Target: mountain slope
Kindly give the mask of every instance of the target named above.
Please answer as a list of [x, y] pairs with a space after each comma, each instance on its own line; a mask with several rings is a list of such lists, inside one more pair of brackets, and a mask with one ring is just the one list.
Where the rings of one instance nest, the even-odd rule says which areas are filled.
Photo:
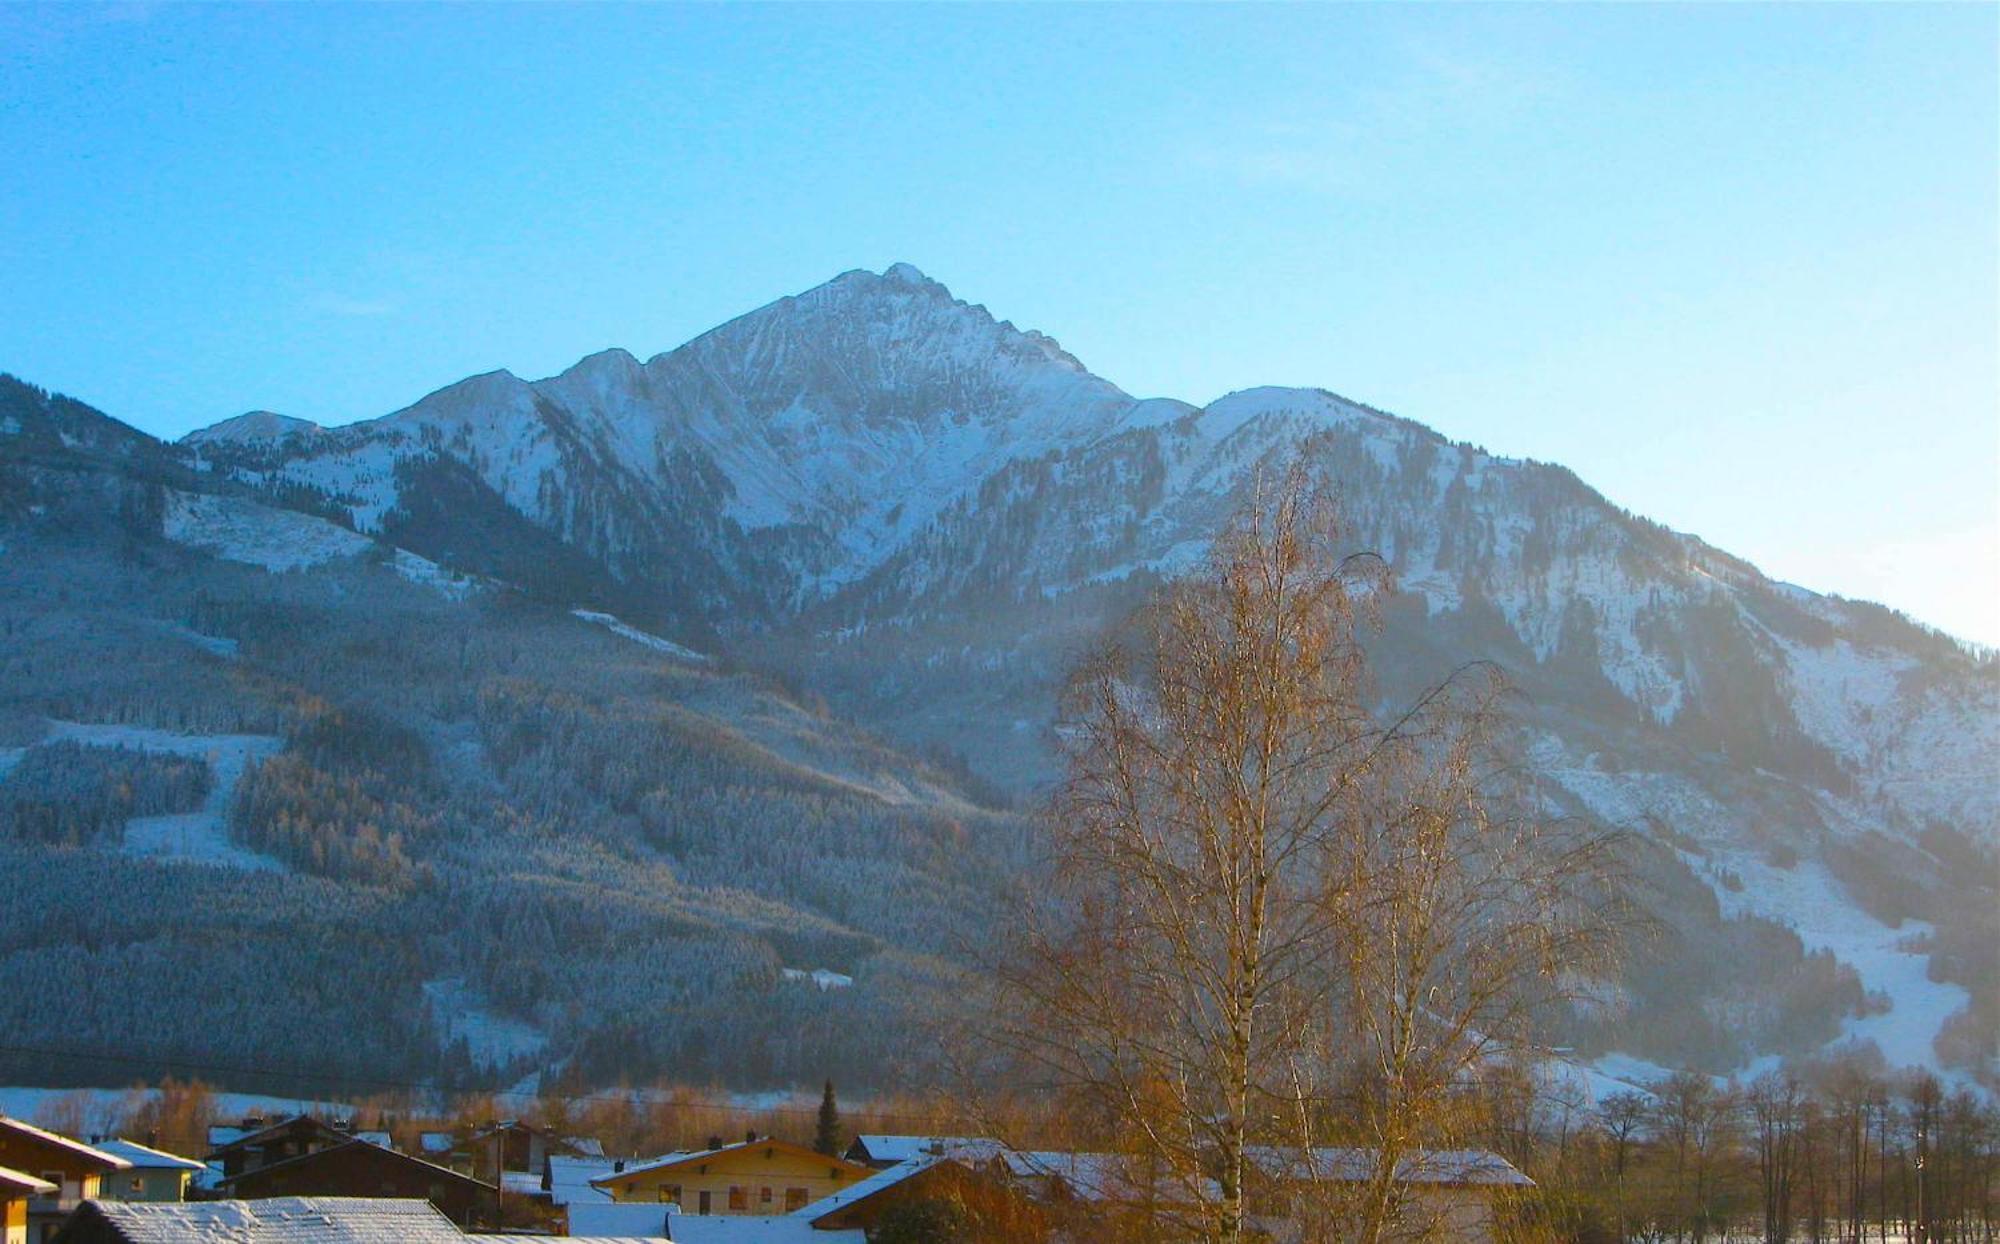
[[[2000, 987], [1990, 954], [1995, 852], [2000, 849], [2000, 667], [1883, 609], [1778, 584], [1722, 550], [1623, 512], [1559, 466], [1502, 458], [1322, 390], [1251, 388], [1205, 405], [1132, 399], [1042, 335], [1018, 330], [900, 264], [879, 275], [858, 271], [755, 311], [647, 362], [610, 350], [540, 382], [498, 372], [461, 381], [385, 418], [283, 440], [211, 437], [191, 454], [210, 487], [247, 490], [273, 505], [307, 508], [456, 571], [514, 582], [557, 605], [602, 608], [680, 641], [770, 670], [906, 744], [956, 750], [998, 782], [1031, 790], [1053, 772], [1047, 732], [1057, 682], [1078, 648], [1203, 554], [1210, 536], [1266, 469], [1304, 450], [1338, 488], [1355, 547], [1382, 553], [1401, 581], [1374, 649], [1386, 698], [1400, 700], [1470, 658], [1497, 662], [1526, 692], [1522, 740], [1555, 804], [1638, 826], [1655, 851], [1649, 866], [1688, 953], [1635, 976], [1630, 1021], [1579, 1038], [1726, 1069], [1764, 1051], [1800, 1052], [1843, 1034], [1879, 1039], [1895, 1056], [1990, 1072]], [[1729, 966], [1719, 930], [1769, 945]], [[1859, 970], [1844, 975], [1805, 953], [1823, 947]], [[1943, 1048], [1931, 1040], [1962, 1009]]]

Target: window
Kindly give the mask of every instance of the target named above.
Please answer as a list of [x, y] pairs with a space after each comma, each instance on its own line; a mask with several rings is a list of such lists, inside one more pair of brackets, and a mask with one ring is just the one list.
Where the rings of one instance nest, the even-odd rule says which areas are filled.
[[747, 1211], [748, 1207], [747, 1190], [741, 1186], [731, 1185], [728, 1191], [728, 1208], [732, 1211]]
[[143, 1177], [135, 1176], [129, 1180], [128, 1191], [133, 1194], [138, 1194], [144, 1192], [144, 1181]]
[[808, 1202], [809, 1194], [807, 1189], [802, 1187], [787, 1187], [785, 1194], [785, 1209], [787, 1213], [803, 1208]]
[[773, 1189], [767, 1185], [761, 1188], [759, 1197], [760, 1205], [768, 1205], [772, 1203], [774, 1198]]

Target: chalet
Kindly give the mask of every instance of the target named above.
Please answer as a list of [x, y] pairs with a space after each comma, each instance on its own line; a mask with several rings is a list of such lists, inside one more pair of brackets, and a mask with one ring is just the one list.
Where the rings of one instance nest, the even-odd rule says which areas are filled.
[[252, 1117], [240, 1128], [210, 1128], [211, 1152], [205, 1157], [208, 1162], [219, 1166], [225, 1180], [258, 1168], [351, 1143], [356, 1139], [348, 1132], [314, 1117], [302, 1114], [260, 1126], [251, 1126], [263, 1121]]
[[953, 1160], [925, 1157], [877, 1171], [851, 1185], [787, 1214], [687, 1215], [677, 1205], [639, 1202], [580, 1204], [570, 1206], [569, 1225], [573, 1236], [664, 1232], [678, 1244], [864, 1244], [868, 1234], [891, 1209], [907, 1202], [949, 1197], [962, 1203], [981, 1205], [987, 1221], [1018, 1223], [1020, 1240], [1040, 1238], [1046, 1233], [1041, 1213], [1004, 1183], [981, 1175]]
[[[1496, 1236], [1498, 1202], [1507, 1194], [1534, 1187], [1533, 1181], [1499, 1155], [1483, 1150], [1422, 1150], [1397, 1161], [1394, 1176], [1398, 1222], [1388, 1235], [1394, 1240], [1448, 1241], [1454, 1244], [1489, 1244]], [[1379, 1168], [1377, 1154], [1365, 1149], [1328, 1147], [1311, 1149], [1257, 1148], [1248, 1154], [1256, 1181], [1250, 1190], [1251, 1210], [1273, 1240], [1327, 1237], [1328, 1225], [1351, 1217], [1349, 1190], [1367, 1186]]]
[[750, 1137], [734, 1145], [713, 1144], [706, 1150], [672, 1154], [590, 1181], [608, 1192], [616, 1203], [647, 1202], [678, 1205], [689, 1215], [776, 1215], [790, 1213], [826, 1196], [845, 1189], [874, 1173], [872, 1168], [777, 1139]]
[[499, 1188], [433, 1163], [349, 1137], [341, 1144], [254, 1167], [221, 1180], [220, 1187], [230, 1196], [251, 1199], [283, 1197], [349, 1197], [419, 1199], [429, 1202], [453, 1222], [466, 1226], [493, 1224], [498, 1220]]
[[0, 1116], [0, 1166], [26, 1172], [55, 1187], [55, 1191], [30, 1197], [26, 1210], [27, 1244], [43, 1244], [53, 1237], [62, 1220], [82, 1201], [100, 1196], [104, 1178], [128, 1169], [127, 1161], [79, 1142], [10, 1117]]
[[31, 1200], [51, 1197], [60, 1190], [54, 1182], [0, 1165], [0, 1244], [28, 1244], [28, 1205]]
[[103, 1179], [101, 1193], [104, 1199], [132, 1201], [175, 1202], [185, 1200], [191, 1177], [206, 1170], [202, 1163], [142, 1144], [117, 1138], [93, 1138], [91, 1147], [128, 1161], [129, 1169]]
[[871, 1234], [884, 1214], [902, 1204], [935, 1199], [948, 1199], [964, 1205], [978, 1206], [985, 1221], [1015, 1223], [1020, 1229], [1009, 1233], [1023, 1239], [1041, 1238], [1047, 1231], [1041, 1213], [1005, 1181], [997, 1180], [948, 1157], [920, 1157], [878, 1171], [853, 1186], [834, 1193], [790, 1215], [804, 1220], [820, 1232], [860, 1231]]

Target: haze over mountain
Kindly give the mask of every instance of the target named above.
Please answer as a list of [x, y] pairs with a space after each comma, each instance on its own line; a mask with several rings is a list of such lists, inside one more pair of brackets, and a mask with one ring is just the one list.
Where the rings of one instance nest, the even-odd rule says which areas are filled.
[[[515, 784], [525, 755], [560, 768], [541, 718], [559, 710], [515, 685], [502, 651], [567, 669], [574, 634], [611, 635], [674, 671], [666, 686], [635, 690], [588, 673], [596, 697], [662, 696], [708, 737], [750, 741], [747, 815], [770, 815], [808, 736], [813, 789], [843, 791], [826, 824], [891, 816], [848, 861], [905, 850], [900, 872], [826, 888], [805, 869], [754, 872], [746, 891], [785, 910], [735, 922], [724, 939], [772, 992], [801, 941], [859, 978], [852, 1008], [887, 1007], [891, 980], [951, 971], [950, 937], [980, 919], [963, 913], [924, 928], [886, 919], [886, 897], [934, 886], [968, 914], [1022, 865], [1017, 819], [991, 808], [990, 786], [1029, 795], [1054, 774], [1048, 729], [1061, 673], [1081, 648], [1198, 558], [1258, 475], [1303, 450], [1337, 487], [1354, 546], [1382, 554], [1399, 580], [1374, 647], [1384, 698], [1396, 702], [1470, 659], [1495, 661], [1524, 691], [1519, 738], [1550, 804], [1640, 829], [1654, 901], [1680, 940], [1634, 964], [1623, 995], [1571, 1025], [1580, 1046], [1723, 1070], [1852, 1039], [1875, 1042], [1890, 1060], [1991, 1077], [2000, 988], [1991, 956], [2000, 819], [2000, 665], [1887, 609], [1778, 584], [1712, 545], [1623, 512], [1560, 466], [1498, 457], [1322, 389], [1250, 388], [1204, 404], [1131, 397], [1040, 333], [1016, 328], [901, 263], [882, 273], [849, 272], [644, 361], [610, 349], [545, 380], [475, 375], [381, 418], [329, 429], [262, 411], [226, 420], [169, 446], [21, 385], [0, 414], [0, 451], [13, 501], [0, 506], [17, 575], [48, 575], [49, 559], [89, 557], [116, 609], [238, 645], [227, 656], [183, 644], [185, 660], [250, 666], [241, 625], [267, 594], [292, 598], [329, 671], [266, 648], [254, 660], [313, 695], [363, 704], [413, 757], [410, 777], [344, 743], [333, 761], [429, 790], [456, 827], [404, 843], [409, 859], [470, 888], [507, 873], [509, 856], [480, 847], [489, 813], [470, 792]], [[697, 881], [704, 902], [736, 907], [729, 870], [689, 866], [727, 818], [644, 811], [662, 779], [639, 772], [628, 786], [550, 772], [549, 821], [524, 833], [554, 852], [565, 835]], [[356, 603], [379, 592], [434, 624], [467, 629], [485, 654], [394, 676], [466, 683], [418, 702], [385, 686], [400, 641]], [[454, 941], [455, 979], [574, 1058], [594, 1028], [580, 996], [539, 1003]], [[148, 607], [103, 559], [114, 546], [203, 552], [288, 573], [273, 579], [197, 559], [223, 586]], [[80, 698], [47, 666], [6, 705], [18, 716], [187, 728], [126, 691]], [[219, 701], [242, 695], [296, 754], [312, 720], [271, 691], [216, 684]], [[786, 824], [774, 821], [720, 855], [793, 854]], [[732, 1077], [813, 1073], [783, 1060], [718, 1069]], [[782, 746], [747, 724], [803, 712]], [[859, 745], [873, 758], [867, 779], [827, 758]], [[42, 620], [40, 660], [78, 641]], [[75, 537], [92, 508], [121, 516], [91, 540]], [[411, 1020], [401, 1047], [433, 1039]]]

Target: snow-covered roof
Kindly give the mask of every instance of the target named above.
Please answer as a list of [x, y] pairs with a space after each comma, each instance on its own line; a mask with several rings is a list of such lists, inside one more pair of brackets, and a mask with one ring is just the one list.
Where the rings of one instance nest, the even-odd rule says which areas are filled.
[[791, 1212], [788, 1216], [813, 1221], [872, 1197], [947, 1159], [927, 1156], [889, 1166], [858, 1182]]
[[87, 1201], [76, 1212], [80, 1220], [98, 1219], [129, 1244], [461, 1244], [465, 1237], [458, 1227], [424, 1200], [321, 1197], [280, 1197], [253, 1201], [163, 1202]]
[[93, 1148], [123, 1159], [136, 1169], [169, 1169], [196, 1172], [207, 1169], [202, 1163], [131, 1141], [122, 1139], [110, 1139], [93, 1142]]
[[844, 1158], [827, 1156], [793, 1143], [772, 1137], [763, 1137], [753, 1140], [745, 1140], [710, 1149], [670, 1153], [635, 1165], [628, 1165], [623, 1171], [606, 1173], [595, 1178], [592, 1182], [602, 1186], [640, 1174], [649, 1173], [746, 1149], [767, 1148], [783, 1149], [795, 1153], [805, 1153], [837, 1165], [855, 1166]]
[[0, 1197], [38, 1196], [57, 1192], [57, 1186], [37, 1176], [0, 1165]]
[[[214, 1152], [292, 1129], [301, 1125], [330, 1134], [346, 1136], [332, 1126], [310, 1115], [302, 1113], [276, 1120], [254, 1129], [214, 1127], [209, 1128], [209, 1139]], [[227, 1138], [218, 1140], [219, 1134]]]
[[580, 1155], [590, 1158], [601, 1158], [605, 1157], [602, 1143], [597, 1137], [579, 1136], [564, 1137], [565, 1143]]
[[351, 1133], [355, 1138], [385, 1149], [394, 1149], [392, 1136], [388, 1131], [382, 1130], [365, 1130]]
[[130, 1163], [124, 1159], [102, 1151], [86, 1144], [8, 1116], [0, 1115], [0, 1130], [64, 1151], [72, 1157], [107, 1170], [121, 1170], [129, 1168]]
[[218, 1181], [218, 1186], [226, 1187], [244, 1180], [261, 1180], [269, 1172], [325, 1160], [328, 1155], [345, 1152], [358, 1145], [363, 1147], [363, 1152], [374, 1151], [381, 1153], [384, 1157], [371, 1159], [378, 1163], [385, 1161], [423, 1168], [445, 1179], [472, 1184], [490, 1191], [498, 1186], [416, 1156], [350, 1139], [346, 1143], [292, 1156], [223, 1177]]
[[442, 1154], [451, 1152], [455, 1146], [455, 1141], [452, 1133], [447, 1131], [425, 1131], [420, 1134], [419, 1143], [423, 1152], [431, 1154]]
[[513, 1171], [501, 1171], [500, 1187], [503, 1191], [510, 1194], [539, 1197], [544, 1194], [541, 1177], [531, 1172]]
[[[669, 1234], [670, 1205], [655, 1203], [615, 1203], [605, 1202], [574, 1203], [568, 1206], [568, 1229], [571, 1236], [661, 1236]], [[674, 1227], [682, 1215], [672, 1213]]]
[[925, 1156], [932, 1156], [986, 1142], [970, 1137], [873, 1134], [863, 1134], [856, 1138], [872, 1162], [901, 1163]]
[[[1498, 1154], [1482, 1150], [1429, 1150], [1407, 1155], [1397, 1161], [1397, 1182], [1460, 1185], [1532, 1187], [1533, 1181]], [[1374, 1151], [1360, 1148], [1321, 1147], [1308, 1150], [1254, 1147], [1246, 1155], [1268, 1175], [1284, 1178], [1356, 1181], [1371, 1177], [1379, 1157]]]
[[866, 1238], [862, 1229], [821, 1230], [814, 1227], [810, 1220], [787, 1215], [770, 1216], [748, 1215], [700, 1215], [674, 1214], [670, 1223], [674, 1244], [863, 1244]]
[[551, 1155], [548, 1160], [549, 1190], [552, 1204], [559, 1206], [582, 1203], [605, 1203], [611, 1200], [607, 1192], [591, 1183], [593, 1179], [614, 1174], [614, 1162], [605, 1158], [575, 1157], [563, 1155]]

